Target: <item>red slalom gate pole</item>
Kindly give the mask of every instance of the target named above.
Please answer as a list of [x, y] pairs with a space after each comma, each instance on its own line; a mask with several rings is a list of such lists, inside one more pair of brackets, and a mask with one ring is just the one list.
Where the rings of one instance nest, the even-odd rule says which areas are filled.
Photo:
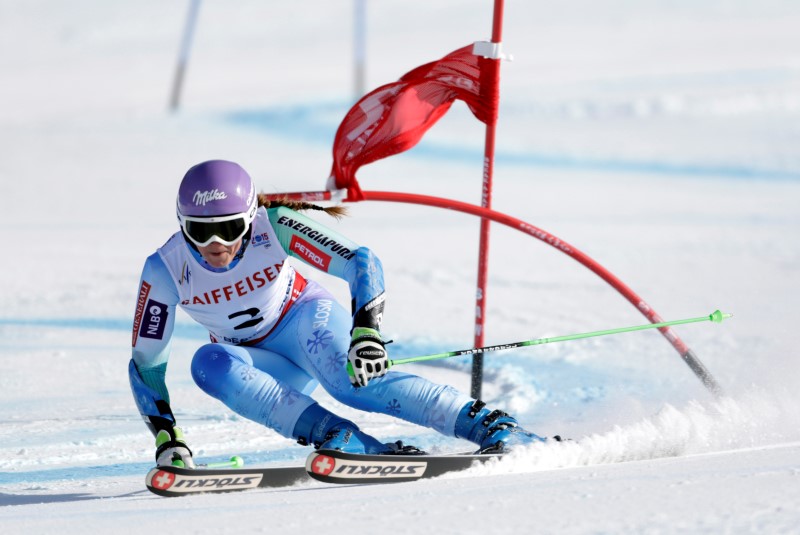
[[[487, 292], [489, 246], [490, 242], [490, 220], [482, 217], [480, 228], [480, 237], [479, 241], [474, 334], [474, 347], [482, 347], [484, 343], [486, 302]], [[497, 113], [494, 113], [491, 122], [486, 124], [481, 207], [490, 209], [493, 183], [493, 178]], [[471, 396], [477, 400], [481, 397], [483, 374], [483, 353], [478, 353], [473, 356], [471, 379]], [[502, 28], [504, 0], [495, 0], [494, 6], [492, 36], [491, 41], [495, 45], [495, 50], [499, 50], [499, 45], [502, 39]], [[498, 54], [491, 58], [492, 72], [488, 81], [493, 85], [492, 91], [499, 92], [500, 59]]]
[[[416, 204], [453, 210], [491, 220], [515, 229], [531, 236], [571, 257], [593, 272], [615, 289], [652, 323], [663, 323], [662, 319], [650, 305], [617, 277], [593, 259], [575, 247], [547, 231], [512, 216], [489, 209], [450, 199], [410, 193], [379, 191], [362, 191], [360, 199], [350, 200], [344, 197], [343, 202], [377, 201]], [[695, 354], [669, 326], [657, 328], [665, 339], [670, 343], [693, 372], [713, 395], [718, 398], [724, 394], [723, 389]], [[330, 191], [315, 191], [266, 194], [266, 198], [273, 200], [283, 199], [309, 201], [331, 201], [336, 196]]]

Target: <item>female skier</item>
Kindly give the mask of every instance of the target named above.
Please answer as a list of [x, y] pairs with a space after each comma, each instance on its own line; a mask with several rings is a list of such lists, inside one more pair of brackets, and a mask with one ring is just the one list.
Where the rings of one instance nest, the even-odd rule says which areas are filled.
[[[344, 212], [339, 208], [322, 208], [307, 203], [271, 202], [260, 197], [250, 176], [236, 163], [214, 159], [191, 167], [182, 180], [177, 199], [177, 216], [181, 229], [146, 260], [141, 277], [132, 334], [132, 358], [129, 365], [130, 384], [138, 409], [156, 439], [157, 465], [174, 464], [194, 467], [191, 452], [171, 410], [165, 376], [177, 305], [209, 331], [211, 342], [197, 349], [190, 367], [195, 384], [235, 412], [302, 444], [357, 453], [392, 454], [419, 450], [397, 443], [387, 445], [360, 430], [357, 425], [321, 407], [309, 394], [320, 384], [338, 401], [361, 410], [388, 414], [477, 444], [480, 451], [501, 451], [515, 445], [545, 440], [519, 427], [515, 419], [502, 411], [490, 409], [453, 388], [390, 369], [380, 330], [385, 298], [381, 261], [371, 252], [295, 210], [321, 209], [337, 217]], [[320, 285], [303, 277], [286, 262], [288, 255], [347, 281], [352, 297], [352, 316]], [[347, 374], [347, 361], [352, 365], [353, 375]]]

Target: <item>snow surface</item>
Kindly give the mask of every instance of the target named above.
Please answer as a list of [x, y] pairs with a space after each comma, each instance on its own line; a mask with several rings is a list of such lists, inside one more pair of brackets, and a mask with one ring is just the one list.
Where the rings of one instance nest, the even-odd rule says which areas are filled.
[[[168, 114], [167, 103], [188, 2], [0, 0], [0, 178], [0, 229], [11, 260], [3, 265], [0, 298], [0, 527], [3, 533], [258, 533], [317, 532], [429, 533], [800, 533], [800, 420], [797, 309], [800, 292], [800, 8], [796, 0], [594, 0], [506, 2], [504, 46], [515, 58], [502, 66], [501, 106], [493, 206], [571, 242], [625, 282], [666, 319], [703, 316], [718, 308], [736, 316], [722, 324], [700, 323], [675, 329], [726, 390], [715, 400], [657, 331], [645, 331], [487, 355], [484, 399], [515, 414], [533, 432], [570, 436], [576, 441], [516, 452], [500, 462], [436, 480], [383, 486], [328, 486], [311, 481], [293, 488], [170, 500], [151, 495], [142, 485], [154, 448], [130, 396], [126, 371], [136, 287], [142, 263], [175, 229], [174, 194], [185, 169], [208, 158], [240, 161], [266, 192], [323, 189], [334, 131], [352, 101], [352, 2], [203, 2], [179, 114]], [[460, 213], [408, 205], [359, 203], [337, 229], [375, 250], [384, 262], [389, 293], [385, 327], [394, 356], [408, 356], [471, 346], [478, 220]], [[499, 343], [645, 323], [643, 317], [613, 289], [574, 260], [523, 233], [493, 224], [486, 343]], [[376, 87], [470, 42], [489, 39], [492, 1], [385, 1], [368, 3], [368, 87]], [[181, 315], [168, 376], [176, 414], [199, 458], [214, 461], [238, 452], [249, 464], [282, 465], [301, 463], [308, 450], [232, 413], [192, 385], [187, 365], [204, 332]], [[415, 150], [363, 168], [358, 176], [364, 189], [410, 191], [480, 203], [483, 127], [458, 103]], [[468, 444], [385, 416], [358, 413], [317, 392], [319, 399], [377, 436], [413, 442], [433, 451], [463, 450]], [[456, 359], [408, 369], [468, 391], [470, 361]], [[348, 302], [345, 284], [302, 268]]]

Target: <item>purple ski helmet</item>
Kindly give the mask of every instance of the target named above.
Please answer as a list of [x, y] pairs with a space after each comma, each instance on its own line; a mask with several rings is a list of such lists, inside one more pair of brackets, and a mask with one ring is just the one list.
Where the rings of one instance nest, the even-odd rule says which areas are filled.
[[255, 216], [258, 204], [255, 186], [251, 178], [243, 168], [234, 162], [219, 160], [211, 160], [196, 165], [189, 169], [181, 182], [177, 199], [177, 216], [183, 232], [195, 245], [206, 246], [215, 241], [228, 246], [235, 244], [247, 231]]

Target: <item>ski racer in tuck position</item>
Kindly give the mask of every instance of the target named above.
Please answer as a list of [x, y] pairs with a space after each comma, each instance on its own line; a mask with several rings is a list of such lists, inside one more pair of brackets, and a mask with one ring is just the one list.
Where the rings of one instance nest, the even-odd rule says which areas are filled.
[[[257, 194], [253, 180], [237, 163], [214, 159], [189, 168], [180, 185], [177, 200], [178, 231], [145, 262], [140, 282], [132, 336], [132, 358], [129, 365], [130, 384], [138, 409], [156, 439], [156, 464], [195, 467], [191, 452], [171, 410], [165, 378], [177, 305], [209, 331], [211, 342], [198, 348], [191, 363], [191, 374], [198, 387], [237, 413], [302, 444], [354, 453], [391, 454], [415, 450], [399, 442], [386, 444], [359, 429], [358, 425], [321, 407], [310, 395], [319, 383], [338, 401], [360, 410], [388, 414], [477, 444], [480, 452], [502, 451], [516, 445], [545, 440], [521, 428], [513, 417], [447, 386], [389, 368], [389, 361], [380, 330], [385, 298], [382, 265], [372, 252], [298, 212], [307, 209], [323, 210], [337, 217], [343, 214], [342, 208], [323, 208], [303, 202], [270, 201]], [[286, 260], [290, 256], [347, 281], [352, 297], [352, 315], [324, 288], [295, 271]], [[348, 360], [354, 373], [347, 373]]]

